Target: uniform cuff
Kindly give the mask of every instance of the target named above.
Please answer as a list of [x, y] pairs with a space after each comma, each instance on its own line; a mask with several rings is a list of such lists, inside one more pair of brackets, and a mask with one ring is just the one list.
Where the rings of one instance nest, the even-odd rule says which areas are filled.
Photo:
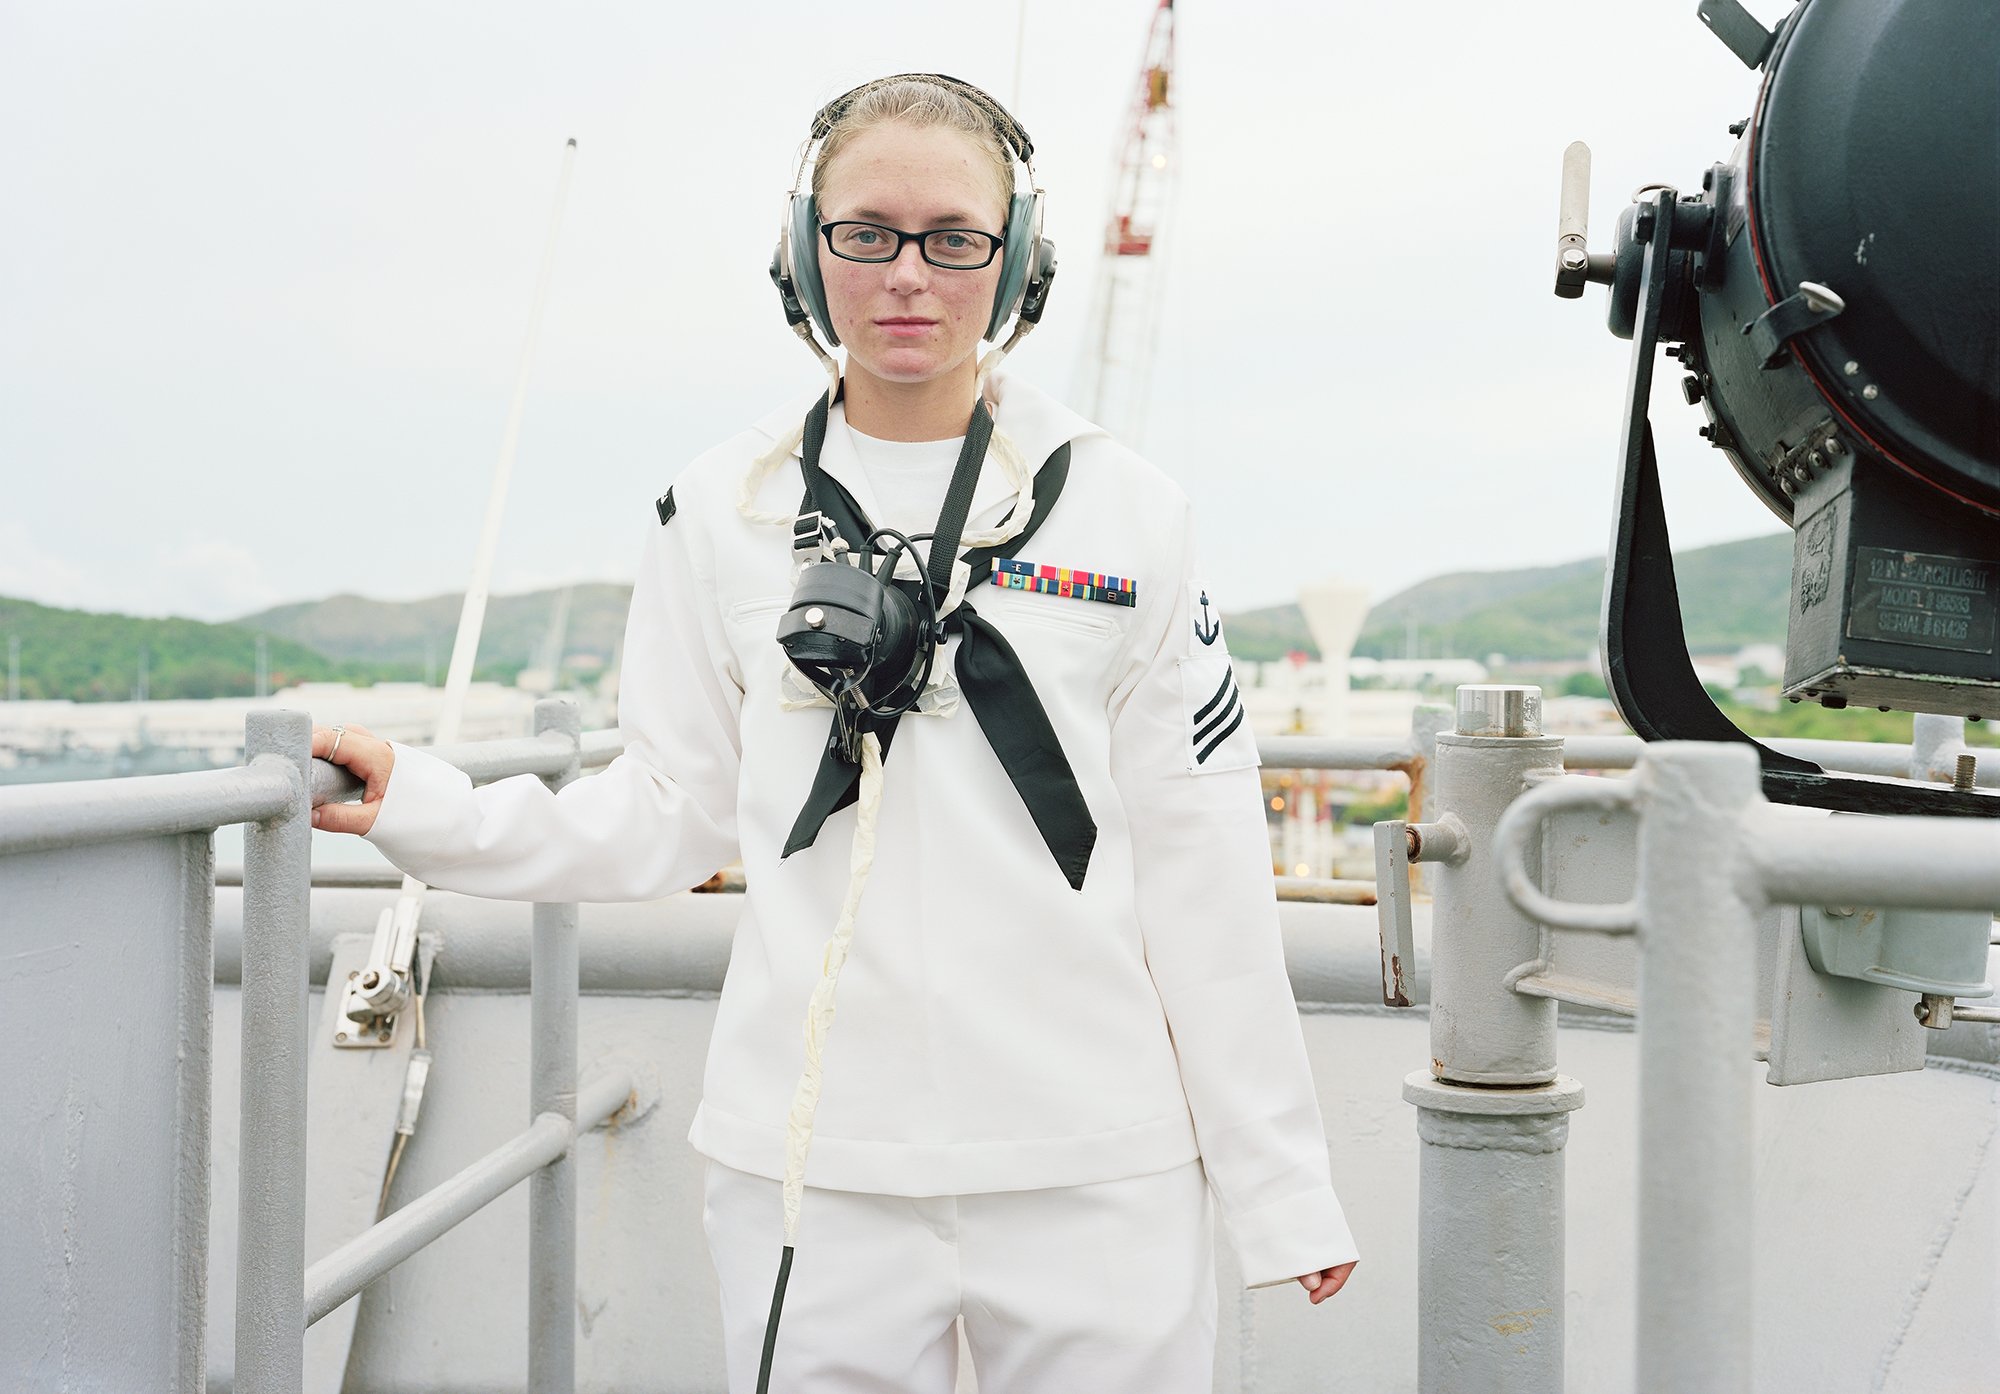
[[1224, 1219], [1226, 1233], [1234, 1249], [1246, 1288], [1269, 1286], [1294, 1280], [1300, 1276], [1354, 1261], [1360, 1257], [1336, 1194], [1329, 1186], [1301, 1193]]
[[471, 793], [471, 781], [455, 767], [427, 752], [392, 741], [393, 765], [376, 818], [364, 838], [376, 846], [391, 862], [411, 873], [421, 875], [412, 864], [438, 865], [447, 861], [453, 831], [462, 824], [464, 806]]

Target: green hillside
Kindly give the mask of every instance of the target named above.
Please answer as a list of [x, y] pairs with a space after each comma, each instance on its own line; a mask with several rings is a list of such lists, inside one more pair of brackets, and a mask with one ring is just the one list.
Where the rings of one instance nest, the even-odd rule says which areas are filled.
[[[148, 655], [150, 695], [157, 698], [247, 695], [254, 691], [255, 635], [268, 634], [272, 686], [303, 680], [380, 681], [444, 677], [461, 606], [458, 594], [401, 603], [342, 595], [264, 610], [227, 624], [92, 614], [0, 598], [0, 633], [21, 637], [22, 696], [123, 700], [134, 693], [141, 649]], [[1354, 651], [1363, 656], [1403, 657], [1414, 629], [1417, 653], [1481, 658], [1499, 652], [1515, 663], [1576, 660], [1596, 642], [1603, 561], [1589, 559], [1556, 566], [1435, 576], [1373, 607]], [[1783, 642], [1790, 574], [1790, 535], [1783, 533], [1679, 553], [1677, 568], [1690, 645], [1696, 652], [1732, 650], [1750, 642]], [[490, 599], [476, 676], [507, 681], [531, 661], [545, 640], [562, 593], [561, 588]], [[585, 582], [571, 588], [563, 651], [614, 662], [629, 603], [629, 585]], [[1239, 659], [1272, 660], [1298, 649], [1317, 656], [1296, 604], [1239, 613], [1230, 619], [1230, 648]]]
[[[1493, 572], [1454, 573], [1421, 582], [1373, 606], [1354, 648], [1357, 656], [1406, 657], [1413, 636], [1418, 655], [1480, 658], [1499, 652], [1515, 662], [1576, 660], [1597, 644], [1604, 560], [1591, 558], [1557, 566]], [[1676, 573], [1689, 645], [1694, 652], [1730, 651], [1754, 642], [1784, 642], [1790, 583], [1791, 534], [1785, 532], [1676, 553]], [[1242, 613], [1231, 619], [1230, 647], [1239, 658], [1272, 661], [1295, 649], [1318, 656], [1296, 604]]]
[[[136, 694], [142, 655], [147, 669], [147, 692], [154, 700], [254, 695], [257, 634], [238, 624], [211, 624], [183, 618], [151, 619], [55, 608], [0, 596], [0, 634], [19, 641], [20, 695], [23, 699], [124, 700]], [[354, 680], [359, 676], [352, 668], [295, 643], [273, 638], [266, 643], [272, 688], [299, 681]]]
[[[349, 594], [283, 606], [239, 618], [235, 624], [289, 639], [335, 659], [404, 666], [421, 676], [428, 662], [442, 682], [460, 616], [463, 594], [447, 594], [410, 602], [387, 602]], [[479, 674], [509, 675], [528, 664], [543, 644], [562, 592], [560, 588], [489, 599], [481, 633]], [[565, 654], [591, 654], [610, 664], [621, 636], [630, 599], [630, 585], [582, 582], [572, 587], [564, 640]]]

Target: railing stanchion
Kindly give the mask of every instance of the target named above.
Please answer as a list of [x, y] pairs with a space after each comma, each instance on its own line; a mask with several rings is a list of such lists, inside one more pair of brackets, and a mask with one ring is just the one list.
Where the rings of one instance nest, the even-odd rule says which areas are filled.
[[303, 1384], [304, 1272], [307, 1130], [306, 1042], [309, 998], [310, 804], [310, 717], [304, 712], [274, 710], [250, 713], [246, 722], [246, 763], [287, 763], [296, 770], [295, 796], [284, 813], [246, 825], [241, 990], [242, 1013], [238, 1231], [234, 1389], [240, 1394], [299, 1394]]
[[[540, 1394], [572, 1394], [575, 1378], [576, 1215], [575, 1142], [564, 1155], [530, 1177], [528, 1388]], [[579, 971], [576, 904], [538, 904], [534, 907], [531, 965], [531, 1074], [530, 1121], [549, 1113], [576, 1120]], [[534, 721], [536, 735], [556, 730], [571, 738], [572, 754], [566, 768], [545, 780], [555, 790], [578, 776], [582, 722], [575, 702], [551, 698], [536, 703]]]
[[1645, 780], [1635, 899], [1642, 945], [1638, 1016], [1639, 1084], [1638, 1328], [1635, 1388], [1642, 1394], [1697, 1390], [1710, 1394], [1748, 1394], [1752, 1380], [1753, 1066], [1759, 899], [1740, 866], [1746, 810], [1762, 801], [1757, 755], [1746, 745], [1720, 742], [1669, 742], [1649, 746], [1639, 776]]

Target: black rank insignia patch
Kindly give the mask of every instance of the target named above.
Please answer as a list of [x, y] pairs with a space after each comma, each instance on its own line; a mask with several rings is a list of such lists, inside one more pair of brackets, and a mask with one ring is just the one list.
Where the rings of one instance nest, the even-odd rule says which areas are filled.
[[1183, 701], [1186, 707], [1187, 768], [1192, 772], [1210, 772], [1259, 764], [1254, 739], [1249, 730], [1242, 696], [1229, 660], [1198, 657], [1182, 660]]
[[1188, 631], [1185, 654], [1179, 661], [1183, 705], [1185, 769], [1197, 774], [1256, 767], [1260, 761], [1246, 706], [1227, 650], [1220, 611], [1203, 582], [1189, 582], [1187, 594]]
[[673, 494], [673, 490], [670, 488], [656, 500], [656, 509], [661, 525], [665, 526], [676, 514], [676, 505]]

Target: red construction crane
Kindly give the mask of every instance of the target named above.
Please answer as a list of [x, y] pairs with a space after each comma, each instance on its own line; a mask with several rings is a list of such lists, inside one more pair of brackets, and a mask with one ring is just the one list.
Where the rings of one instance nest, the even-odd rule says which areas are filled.
[[1092, 324], [1079, 364], [1076, 401], [1086, 415], [1132, 444], [1142, 435], [1160, 295], [1157, 245], [1167, 216], [1177, 165], [1175, 118], [1172, 87], [1174, 0], [1158, 0], [1148, 31], [1136, 92], [1118, 154], [1100, 266], [1095, 289]]

